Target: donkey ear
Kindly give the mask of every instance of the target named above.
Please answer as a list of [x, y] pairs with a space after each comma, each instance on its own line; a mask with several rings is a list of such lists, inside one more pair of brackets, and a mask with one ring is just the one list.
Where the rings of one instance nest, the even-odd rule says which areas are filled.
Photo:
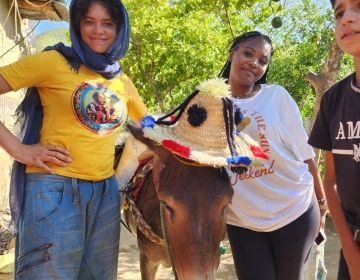
[[164, 148], [159, 144], [152, 140], [145, 137], [143, 132], [142, 128], [136, 127], [132, 125], [128, 124], [128, 127], [131, 132], [136, 139], [141, 142], [148, 146], [153, 152], [157, 154], [160, 159], [165, 162], [168, 157], [170, 154], [170, 152]]
[[146, 139], [144, 136], [143, 130], [139, 127], [136, 127], [130, 124], [127, 125], [127, 126], [129, 129], [131, 133], [136, 139], [145, 144], [148, 144], [144, 142], [147, 140]]
[[165, 164], [167, 160], [171, 155], [170, 151], [169, 151], [164, 148], [159, 144], [145, 137], [142, 128], [136, 127], [132, 125], [128, 124], [128, 127], [131, 132], [136, 139], [149, 147], [155, 154], [154, 158], [153, 159], [153, 181], [156, 191], [158, 191], [160, 179], [160, 176], [161, 172], [165, 166]]

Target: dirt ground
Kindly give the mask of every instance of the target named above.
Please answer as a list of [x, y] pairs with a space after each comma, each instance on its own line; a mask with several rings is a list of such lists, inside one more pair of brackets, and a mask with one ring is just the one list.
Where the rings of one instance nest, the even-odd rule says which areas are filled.
[[[120, 247], [119, 269], [118, 274], [118, 280], [141, 280], [139, 268], [138, 253], [135, 237], [128, 233], [127, 229], [122, 228]], [[327, 240], [325, 246], [325, 264], [328, 271], [327, 280], [336, 280], [339, 251], [339, 241], [330, 218], [328, 217], [326, 229]], [[221, 280], [233, 280], [237, 279], [234, 269], [232, 257], [229, 244], [227, 240], [223, 240], [228, 252], [221, 256], [220, 266], [218, 270], [216, 279]], [[157, 280], [170, 280], [174, 279], [171, 269], [160, 267], [157, 276]]]
[[[140, 274], [139, 265], [138, 251], [136, 243], [136, 238], [132, 236], [123, 226], [121, 234], [119, 261], [118, 280], [141, 280]], [[328, 271], [327, 280], [336, 280], [339, 251], [339, 241], [330, 218], [328, 218], [326, 230], [327, 237], [327, 241], [325, 245], [325, 264]], [[227, 240], [224, 240], [224, 244], [228, 250], [225, 254], [221, 256], [221, 260], [216, 279], [221, 280], [235, 280], [236, 277], [233, 266], [233, 262], [229, 244]], [[157, 280], [170, 280], [174, 279], [171, 269], [166, 269], [161, 267], [157, 275]], [[11, 275], [5, 274], [0, 274], [0, 280], [8, 280], [12, 279]]]
[[328, 271], [327, 280], [336, 280], [337, 278], [338, 267], [339, 253], [340, 247], [341, 247], [339, 239], [337, 234], [335, 230], [330, 217], [328, 217], [327, 220], [326, 230], [327, 240], [325, 244], [325, 265]]

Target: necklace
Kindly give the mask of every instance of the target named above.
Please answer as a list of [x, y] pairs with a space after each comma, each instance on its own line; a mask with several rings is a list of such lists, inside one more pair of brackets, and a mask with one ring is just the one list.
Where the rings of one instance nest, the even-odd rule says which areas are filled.
[[354, 85], [354, 81], [352, 79], [351, 81], [351, 86], [352, 90], [353, 90], [358, 93], [360, 93], [360, 88]]

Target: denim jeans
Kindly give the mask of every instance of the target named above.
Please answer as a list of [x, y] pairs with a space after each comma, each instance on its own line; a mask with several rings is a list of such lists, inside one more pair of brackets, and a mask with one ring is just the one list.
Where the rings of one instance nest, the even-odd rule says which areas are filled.
[[89, 181], [55, 175], [33, 173], [27, 174], [23, 209], [21, 214], [16, 241], [16, 252], [15, 279], [34, 280], [50, 280], [54, 279], [69, 280], [75, 279], [86, 280], [98, 279], [105, 280], [116, 280], [120, 231], [120, 215], [118, 186], [114, 176], [108, 179], [100, 181]]

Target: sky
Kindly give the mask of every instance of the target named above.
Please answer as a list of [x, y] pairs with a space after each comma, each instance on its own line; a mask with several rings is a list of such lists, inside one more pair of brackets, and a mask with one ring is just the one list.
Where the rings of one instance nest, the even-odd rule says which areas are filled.
[[[57, 21], [41, 20], [39, 24], [35, 29], [36, 35], [38, 35], [46, 31], [51, 29], [62, 28], [66, 28], [70, 25], [66, 22], [62, 22], [64, 21], [59, 22]], [[65, 2], [67, 6], [69, 5], [71, 0], [65, 0]]]
[[69, 24], [65, 22], [61, 22], [53, 21], [42, 20], [36, 28], [35, 31], [36, 31], [36, 35], [38, 35], [44, 32], [52, 29], [61, 28], [66, 28], [70, 25]]
[[[39, 24], [35, 30], [36, 34], [37, 35], [38, 35], [48, 30], [58, 28], [68, 28], [68, 23], [64, 22], [58, 22], [54, 21], [42, 20]], [[331, 6], [329, 0], [312, 0], [320, 6], [318, 7], [330, 8]], [[71, 0], [65, 0], [66, 4], [69, 5]]]

